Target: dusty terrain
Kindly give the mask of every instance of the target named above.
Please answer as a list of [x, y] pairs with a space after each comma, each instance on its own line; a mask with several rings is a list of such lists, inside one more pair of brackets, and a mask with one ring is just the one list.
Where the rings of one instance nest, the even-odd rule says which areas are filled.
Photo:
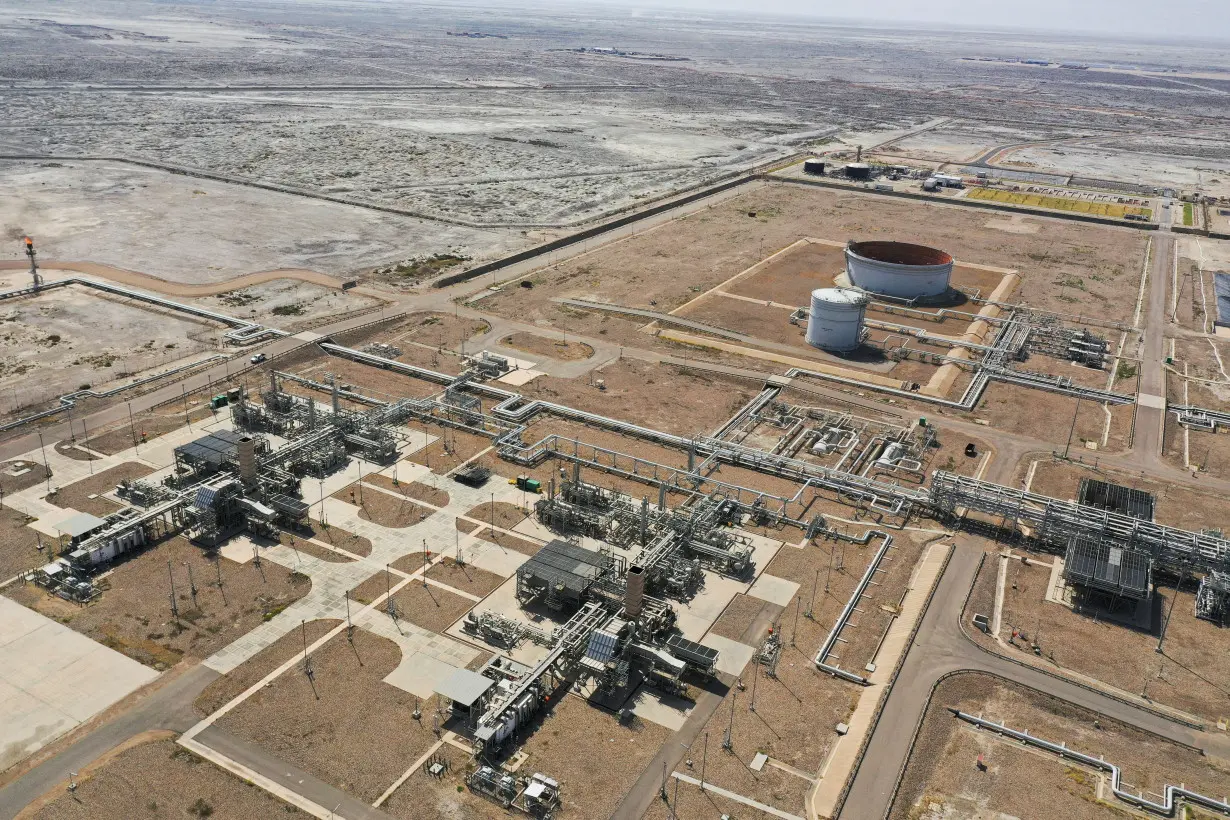
[[946, 250], [962, 262], [1021, 270], [1022, 283], [1014, 298], [1036, 308], [1075, 313], [1078, 300], [1083, 311], [1111, 319], [1130, 319], [1134, 306], [1121, 296], [1126, 288], [1136, 288], [1143, 263], [1145, 239], [1138, 231], [1055, 221], [1047, 224], [1045, 235], [1018, 234], [986, 229], [986, 213], [840, 191], [781, 184], [751, 190], [706, 210], [535, 274], [533, 289], [509, 287], [481, 302], [483, 308], [521, 321], [543, 319], [570, 332], [597, 334], [601, 318], [560, 307], [549, 299], [571, 297], [669, 312], [799, 239], [810, 236], [836, 240], [878, 238], [917, 242]]
[[415, 503], [407, 498], [400, 497], [373, 487], [365, 488], [361, 486], [363, 482], [356, 482], [334, 494], [333, 497], [354, 505], [360, 508], [360, 517], [385, 527], [397, 529], [408, 527], [422, 520], [432, 513], [432, 509]]
[[[654, 365], [624, 357], [595, 370], [590, 378], [567, 379], [541, 376], [521, 389], [523, 395], [562, 404], [679, 435], [711, 432], [755, 395], [759, 386], [746, 380], [725, 378], [719, 375], [688, 371], [669, 365]], [[596, 386], [596, 379], [603, 379], [605, 390]]]
[[76, 778], [78, 787], [72, 794], [60, 793], [53, 800], [31, 815], [31, 820], [90, 820], [147, 817], [212, 817], [221, 820], [241, 820], [245, 818], [285, 816], [292, 808], [251, 783], [244, 782], [177, 745], [173, 740], [157, 737], [126, 749]]
[[[669, 732], [658, 725], [638, 720], [623, 726], [615, 716], [592, 706], [579, 697], [563, 696], [536, 721], [522, 747], [527, 757], [522, 766], [529, 772], [541, 772], [560, 781], [564, 806], [560, 814], [561, 820], [584, 820], [608, 815], [669, 736]], [[594, 761], [602, 760], [602, 775], [595, 778]]]
[[[1154, 518], [1158, 523], [1190, 530], [1212, 527], [1230, 529], [1230, 511], [1226, 507], [1223, 497], [1213, 491], [1203, 492], [1137, 473], [1128, 473], [1099, 467], [1095, 470], [1091, 463], [1085, 466], [1048, 459], [1038, 460], [1030, 487], [1032, 492], [1064, 499], [1075, 500], [1078, 496], [1080, 480], [1086, 478], [1113, 483], [1151, 493], [1155, 498]], [[1018, 469], [1020, 480], [1025, 478], [1031, 466], [1027, 463]]]
[[141, 479], [153, 472], [153, 469], [139, 462], [127, 462], [97, 473], [89, 477], [63, 487], [57, 487], [53, 484], [54, 493], [47, 496], [45, 500], [62, 508], [70, 508], [100, 516], [104, 516], [117, 510], [121, 505], [114, 501], [101, 497], [101, 493], [112, 492], [121, 481]]
[[2, 507], [0, 513], [0, 577], [7, 580], [25, 571], [34, 569], [47, 563], [54, 557], [54, 548], [39, 548], [43, 543], [40, 534], [26, 525], [30, 520], [23, 514], [8, 507]]
[[[1099, 777], [1092, 771], [978, 731], [954, 718], [947, 709], [958, 708], [1050, 740], [1061, 740], [1082, 752], [1102, 755], [1122, 768], [1125, 782], [1158, 795], [1164, 785], [1181, 783], [1207, 794], [1219, 794], [1229, 772], [1192, 751], [1101, 717], [1095, 729], [1093, 714], [1049, 699], [1046, 695], [987, 676], [971, 674], [954, 677], [937, 686], [890, 817], [935, 819], [952, 816], [979, 816], [999, 812], [1018, 817], [1062, 816], [1100, 818], [1124, 817], [1128, 813], [1124, 804], [1104, 801], [1095, 794]], [[980, 757], [987, 769], [981, 772], [976, 764]]]
[[[1015, 628], [1025, 635], [1008, 646], [997, 645], [990, 637], [975, 631], [975, 638], [995, 651], [1038, 664], [1050, 671], [1088, 676], [1133, 695], [1144, 695], [1157, 702], [1215, 722], [1223, 717], [1230, 689], [1223, 683], [1230, 668], [1230, 633], [1193, 615], [1195, 585], [1190, 582], [1177, 593], [1173, 585], [1158, 585], [1151, 620], [1144, 630], [1111, 619], [1124, 616], [1086, 605], [1079, 611], [1044, 600], [1051, 573], [1050, 556], [1037, 556], [1026, 565], [1016, 558], [1008, 560], [1002, 619], [1001, 636], [1007, 642]], [[993, 600], [998, 558], [989, 555], [974, 589], [981, 599], [970, 604], [966, 617], [975, 612], [988, 612], [987, 595]], [[1169, 615], [1163, 654], [1155, 653], [1163, 621]], [[1034, 658], [1030, 647], [1036, 640], [1042, 654]]]
[[[101, 585], [103, 595], [85, 608], [63, 600], [32, 584], [9, 587], [5, 594], [138, 661], [158, 669], [170, 668], [185, 656], [204, 659], [303, 596], [312, 588], [310, 579], [268, 561], [238, 565], [226, 559], [206, 556], [200, 548], [177, 536], [117, 564]], [[178, 625], [170, 610], [171, 575], [174, 583], [179, 615]], [[194, 599], [191, 593], [188, 565], [197, 591]], [[216, 587], [219, 569], [223, 580], [223, 590]]]
[[474, 606], [474, 601], [422, 581], [413, 581], [392, 596], [399, 619], [404, 619], [434, 632], [441, 633]]
[[0, 335], [0, 406], [6, 415], [18, 416], [24, 408], [40, 409], [44, 403], [87, 386], [99, 390], [110, 389], [152, 369], [162, 370], [203, 357], [219, 344], [222, 325], [161, 310], [76, 285], [6, 302], [0, 312], [4, 330]]
[[210, 683], [197, 698], [194, 705], [199, 714], [207, 716], [223, 706], [271, 673], [283, 663], [297, 655], [301, 658], [305, 634], [309, 645], [314, 643], [342, 621], [324, 619], [307, 622], [301, 629], [293, 629], [269, 646], [261, 650], [234, 670]]
[[[220, 719], [221, 727], [260, 745], [279, 758], [300, 766], [323, 780], [371, 803], [435, 741], [430, 720], [417, 722], [410, 717], [418, 700], [412, 695], [381, 680], [398, 665], [401, 655], [396, 643], [357, 628], [352, 645], [342, 632], [312, 655], [313, 680], [299, 668], [289, 671]], [[425, 715], [435, 708], [432, 700], [421, 704]], [[373, 749], [384, 750], [375, 756]]]
[[535, 356], [565, 361], [571, 361], [587, 359], [594, 355], [594, 349], [585, 343], [560, 341], [552, 342], [534, 334], [524, 333], [515, 333], [500, 340], [501, 345]]

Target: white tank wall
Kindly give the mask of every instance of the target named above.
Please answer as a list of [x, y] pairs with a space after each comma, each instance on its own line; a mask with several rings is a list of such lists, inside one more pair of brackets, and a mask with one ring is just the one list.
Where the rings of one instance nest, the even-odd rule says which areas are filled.
[[828, 288], [812, 291], [806, 337], [807, 344], [821, 349], [839, 352], [851, 351], [859, 346], [864, 316], [868, 299], [855, 291]]
[[879, 261], [860, 256], [847, 247], [846, 254], [847, 272], [850, 284], [869, 292], [904, 299], [928, 298], [942, 296], [948, 290], [953, 262], [934, 265], [910, 265]]

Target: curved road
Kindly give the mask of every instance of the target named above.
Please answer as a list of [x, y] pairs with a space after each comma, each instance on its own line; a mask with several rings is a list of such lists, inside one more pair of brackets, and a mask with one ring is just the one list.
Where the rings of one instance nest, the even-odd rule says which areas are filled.
[[1172, 741], [1226, 756], [1230, 751], [1228, 739], [1195, 730], [1029, 666], [1025, 666], [986, 651], [961, 632], [960, 617], [984, 551], [968, 539], [958, 536], [955, 550], [948, 567], [937, 586], [930, 605], [884, 707], [856, 773], [840, 817], [844, 820], [882, 820], [888, 813], [896, 786], [905, 766], [915, 734], [936, 683], [947, 673], [966, 670], [992, 673]]

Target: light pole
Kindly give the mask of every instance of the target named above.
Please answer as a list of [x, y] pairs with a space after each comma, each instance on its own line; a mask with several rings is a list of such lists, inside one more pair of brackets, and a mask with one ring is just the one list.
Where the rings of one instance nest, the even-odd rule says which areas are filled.
[[706, 766], [707, 760], [707, 750], [708, 732], [706, 732], [704, 736], [704, 743], [702, 757], [702, 764], [700, 782], [699, 787], [702, 792], [704, 790]]
[[797, 634], [798, 618], [801, 605], [801, 596], [796, 596], [796, 608], [790, 644], [793, 648], [796, 644], [795, 638]]
[[1066, 459], [1068, 458], [1069, 454], [1071, 439], [1073, 435], [1079, 412], [1081, 399], [1078, 395], [1074, 413], [1068, 437], [1065, 444], [1064, 457]]
[[44, 460], [44, 464], [46, 475], [46, 483], [47, 492], [50, 493], [51, 486], [50, 484], [51, 472], [49, 464], [47, 461], [42, 433], [41, 430], [38, 434], [40, 445], [40, 451]]
[[808, 610], [805, 614], [806, 618], [814, 620], [814, 604], [818, 586], [819, 569], [817, 569], [815, 573], [813, 588]]
[[1161, 632], [1157, 646], [1155, 648], [1155, 652], [1160, 654], [1163, 653], [1163, 643], [1170, 619], [1172, 616], [1182, 584], [1185, 580], [1188, 567], [1186, 561], [1177, 586], [1166, 618], [1162, 626]]

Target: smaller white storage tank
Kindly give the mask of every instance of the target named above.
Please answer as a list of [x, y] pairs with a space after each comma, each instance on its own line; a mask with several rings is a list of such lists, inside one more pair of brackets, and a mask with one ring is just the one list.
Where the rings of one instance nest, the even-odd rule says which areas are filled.
[[837, 352], [852, 351], [860, 345], [866, 307], [870, 299], [864, 292], [852, 288], [823, 288], [812, 291], [806, 338], [807, 344], [820, 349]]

